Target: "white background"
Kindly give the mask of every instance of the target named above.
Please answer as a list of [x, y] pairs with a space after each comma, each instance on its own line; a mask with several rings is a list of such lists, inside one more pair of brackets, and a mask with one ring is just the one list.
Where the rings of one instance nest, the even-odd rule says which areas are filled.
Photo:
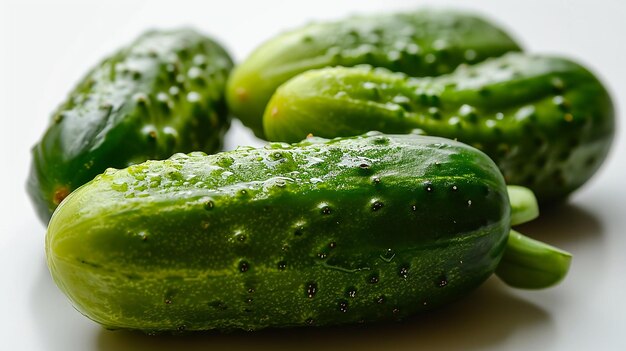
[[[619, 132], [610, 156], [601, 171], [561, 209], [544, 214], [538, 221], [523, 228], [525, 233], [565, 248], [575, 254], [570, 274], [559, 287], [542, 291], [522, 291], [509, 288], [493, 278], [467, 298], [444, 309], [397, 324], [321, 329], [277, 330], [254, 333], [211, 334], [149, 337], [138, 333], [106, 331], [76, 312], [52, 282], [46, 267], [43, 248], [45, 229], [38, 220], [24, 190], [30, 159], [30, 148], [44, 132], [50, 114], [87, 70], [105, 55], [126, 44], [147, 28], [191, 25], [219, 39], [239, 62], [258, 44], [281, 31], [314, 19], [337, 18], [350, 14], [413, 9], [431, 1], [386, 0], [382, 1], [182, 1], [24, 1], [4, 2], [0, 1], [0, 221], [0, 350], [118, 351], [135, 350], [336, 350], [449, 349], [476, 350], [626, 350], [626, 212], [625, 208], [626, 148]], [[619, 112], [626, 104], [626, 2], [618, 0], [572, 1], [493, 1], [437, 1], [436, 5], [472, 8], [488, 15], [514, 33], [528, 51], [566, 55], [586, 64], [601, 77], [611, 90]], [[261, 145], [247, 130], [236, 123], [227, 139], [228, 149], [240, 144]]]

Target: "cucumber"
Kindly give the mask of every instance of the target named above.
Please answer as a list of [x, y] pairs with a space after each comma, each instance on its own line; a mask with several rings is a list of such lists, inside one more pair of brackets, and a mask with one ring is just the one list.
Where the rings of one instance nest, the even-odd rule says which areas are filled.
[[449, 10], [422, 9], [417, 11], [346, 18], [333, 22], [314, 23], [284, 33], [269, 40], [259, 47], [234, 70], [228, 84], [227, 97], [231, 111], [260, 138], [264, 138], [262, 122], [262, 115], [268, 101], [278, 86], [292, 77], [307, 70], [329, 66], [354, 66], [360, 64], [369, 64], [416, 76], [433, 76], [450, 72], [461, 63], [473, 63], [511, 51], [520, 51], [519, 45], [499, 27], [472, 13]]
[[[209, 156], [200, 153], [178, 154], [165, 161], [150, 161], [120, 170], [110, 169], [74, 192], [58, 207], [50, 223], [46, 240], [47, 261], [54, 280], [81, 313], [108, 328], [138, 329], [148, 332], [185, 330], [232, 329], [256, 330], [267, 327], [315, 326], [396, 319], [439, 306], [471, 292], [494, 272], [507, 244], [511, 215], [506, 185], [495, 164], [484, 153], [461, 143], [434, 137], [369, 133], [363, 136], [330, 140], [311, 138], [298, 144], [269, 143], [264, 149], [244, 148]], [[504, 278], [535, 288], [555, 283], [544, 279], [537, 285], [532, 276], [518, 277], [519, 271], [503, 272]], [[527, 195], [513, 201], [519, 209], [533, 206]], [[512, 256], [509, 265], [533, 260], [523, 255]], [[567, 267], [544, 267], [549, 271]]]
[[43, 137], [32, 149], [32, 163], [28, 183], [28, 191], [43, 222], [47, 223], [54, 209], [70, 192], [110, 167], [122, 168], [151, 159], [164, 159], [176, 152], [204, 151], [211, 154], [221, 148], [224, 134], [230, 124], [224, 96], [226, 80], [233, 64], [228, 54], [219, 44], [191, 29], [146, 32], [130, 45], [105, 59], [88, 73], [53, 114], [51, 122]]
[[296, 141], [311, 133], [316, 136], [331, 137], [357, 135], [372, 130], [388, 133], [407, 133], [417, 127], [425, 134], [457, 139], [480, 149], [489, 155], [500, 168], [508, 184], [522, 185], [533, 190], [541, 203], [559, 202], [585, 183], [601, 165], [609, 150], [614, 134], [614, 110], [609, 94], [595, 76], [579, 64], [562, 58], [511, 53], [473, 65], [460, 67], [451, 74], [433, 78], [414, 78], [382, 69], [367, 67], [344, 68], [340, 67], [310, 71], [295, 77], [280, 87], [268, 105], [264, 117], [264, 125], [267, 137], [276, 141]]

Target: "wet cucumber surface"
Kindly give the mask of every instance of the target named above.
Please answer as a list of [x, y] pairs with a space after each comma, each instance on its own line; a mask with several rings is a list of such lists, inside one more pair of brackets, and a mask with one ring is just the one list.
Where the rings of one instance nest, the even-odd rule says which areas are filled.
[[473, 65], [463, 65], [450, 74], [432, 78], [415, 78], [370, 66], [350, 68], [337, 67], [310, 71], [295, 77], [280, 87], [268, 105], [264, 117], [265, 134], [272, 140], [294, 142], [310, 133], [322, 137], [357, 135], [372, 130], [388, 133], [407, 133], [416, 128], [421, 129], [425, 134], [457, 139], [482, 150], [496, 162], [509, 184], [523, 185], [533, 190], [541, 203], [560, 201], [587, 181], [604, 161], [613, 139], [615, 125], [613, 104], [606, 90], [593, 74], [575, 62], [557, 57], [512, 53]]
[[417, 11], [369, 16], [357, 16], [330, 22], [313, 23], [278, 35], [260, 46], [234, 70], [228, 84], [227, 94], [228, 104], [234, 115], [254, 131], [256, 136], [263, 138], [262, 114], [268, 101], [278, 86], [297, 74], [308, 70], [330, 66], [354, 66], [360, 64], [368, 64], [415, 76], [433, 76], [449, 73], [462, 63], [474, 63], [512, 51], [519, 51], [520, 47], [506, 32], [486, 19], [469, 12], [446, 10], [425, 9]]
[[294, 146], [275, 142], [261, 149], [244, 148], [215, 155], [179, 154], [166, 161], [151, 161], [120, 170], [111, 169], [71, 194], [55, 212], [48, 229], [46, 247], [48, 262], [54, 279], [79, 311], [106, 327], [136, 329], [147, 331], [227, 329], [253, 329], [307, 325], [326, 325], [397, 319], [438, 306], [467, 294], [493, 273], [503, 253], [509, 232], [510, 210], [505, 181], [489, 157], [469, 146], [441, 138], [371, 133], [364, 136], [331, 140], [312, 138]]
[[176, 152], [204, 151], [211, 154], [221, 148], [224, 134], [230, 124], [225, 103], [224, 92], [227, 77], [233, 65], [229, 56], [219, 44], [191, 29], [146, 32], [130, 45], [105, 59], [88, 73], [53, 114], [50, 124], [42, 138], [32, 149], [33, 158], [28, 184], [28, 191], [43, 222], [47, 223], [54, 209], [72, 191], [109, 167], [121, 168], [150, 159], [164, 159]]

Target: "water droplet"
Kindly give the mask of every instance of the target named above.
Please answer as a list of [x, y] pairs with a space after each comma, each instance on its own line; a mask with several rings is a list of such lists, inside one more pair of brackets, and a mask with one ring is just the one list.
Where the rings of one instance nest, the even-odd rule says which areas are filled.
[[247, 290], [249, 294], [251, 294], [255, 292], [255, 289], [253, 287], [249, 287], [251, 288], [247, 288], [249, 289]]
[[143, 231], [141, 231], [137, 233], [137, 237], [138, 235], [142, 241], [146, 241], [148, 238], [147, 232]]
[[286, 266], [286, 262], [284, 261], [279, 261], [277, 265], [277, 268], [282, 271], [283, 270], [285, 270]]
[[417, 209], [417, 206], [416, 205], [412, 205], [411, 208], [411, 209], [414, 213]]
[[198, 102], [200, 100], [201, 96], [196, 92], [195, 92], [192, 91], [187, 94], [187, 100], [192, 103]]
[[522, 121], [528, 118], [529, 118], [535, 114], [535, 107], [531, 105], [530, 105], [520, 108], [515, 114], [515, 119], [519, 121]]
[[381, 201], [377, 200], [375, 200], [371, 203], [371, 207], [372, 211], [377, 211], [383, 208], [384, 206], [384, 205]]
[[457, 191], [458, 189], [457, 185], [453, 185], [451, 189], [453, 190], [451, 191]]
[[327, 256], [327, 254], [322, 252], [318, 253], [317, 256], [321, 259], [325, 259]]
[[440, 39], [436, 39], [433, 43], [432, 45], [433, 49], [438, 50], [438, 51], [441, 50], [445, 49], [448, 45], [448, 43], [446, 40]]
[[405, 52], [409, 54], [414, 55], [418, 54], [420, 50], [419, 46], [414, 43], [411, 43], [406, 46]]
[[332, 212], [332, 210], [330, 206], [325, 204], [324, 203], [321, 207], [320, 205], [320, 211], [322, 215], [330, 215]]
[[377, 136], [379, 137], [375, 137], [373, 141], [374, 141], [374, 144], [381, 145], [385, 145], [389, 144], [389, 138], [384, 136]]
[[377, 85], [375, 83], [371, 82], [365, 82], [362, 84], [363, 88], [368, 89], [376, 89], [377, 87]]
[[244, 243], [247, 239], [246, 235], [240, 232], [237, 232], [233, 237], [235, 241], [240, 243]]
[[332, 249], [336, 248], [337, 244], [336, 246], [336, 242], [332, 241], [334, 242], [330, 242], [329, 244], [329, 248]]
[[467, 206], [470, 207], [471, 207], [472, 203], [472, 200], [468, 200], [467, 202]]
[[150, 125], [148, 125], [142, 128], [142, 133], [146, 135], [149, 140], [153, 142], [157, 139], [157, 131], [154, 126]]
[[207, 210], [212, 210], [214, 207], [214, 202], [211, 200], [206, 200], [204, 203], [204, 209]]
[[435, 285], [440, 288], [445, 287], [448, 283], [447, 277], [444, 275], [440, 275], [435, 281]]
[[451, 117], [450, 117], [448, 121], [448, 124], [453, 125], [458, 125], [460, 126], [461, 119], [459, 117], [455, 116]]
[[399, 308], [395, 307], [394, 307], [392, 311], [393, 314], [398, 314], [400, 312]]
[[432, 182], [428, 181], [426, 182], [424, 182], [423, 185], [425, 190], [430, 193], [433, 192], [433, 187]]
[[404, 105], [404, 106], [410, 103], [411, 101], [409, 98], [403, 95], [396, 95], [391, 101], [399, 105]]
[[371, 274], [368, 278], [368, 282], [371, 284], [377, 284], [379, 282], [379, 278], [377, 274]]
[[305, 290], [306, 295], [308, 298], [312, 298], [316, 295], [317, 291], [317, 284], [314, 282], [309, 282], [306, 287]]
[[176, 96], [180, 93], [180, 89], [176, 86], [171, 86], [168, 91], [170, 95], [175, 96]]
[[438, 120], [441, 118], [441, 114], [439, 108], [435, 107], [430, 107], [429, 106], [428, 111], [432, 118]]
[[352, 287], [350, 287], [346, 292], [346, 296], [350, 298], [355, 298], [357, 293], [357, 292], [356, 288]]
[[348, 302], [344, 300], [343, 300], [338, 303], [339, 310], [340, 312], [345, 313], [348, 311]]
[[314, 323], [314, 319], [311, 318], [307, 318], [305, 321], [306, 324], [309, 325], [313, 325]]
[[472, 61], [476, 59], [477, 55], [476, 51], [471, 49], [469, 49], [464, 52], [464, 56], [467, 61]]
[[380, 295], [380, 296], [375, 299], [377, 300], [375, 300], [377, 304], [383, 304], [386, 300], [385, 296], [384, 295]]
[[312, 184], [316, 184], [324, 181], [320, 178], [314, 178], [316, 177], [312, 178], [311, 177], [310, 181]]
[[379, 177], [375, 177], [371, 180], [373, 180], [373, 183], [378, 184], [382, 181], [380, 179]]
[[408, 275], [408, 267], [404, 266], [402, 266], [399, 270], [399, 272], [398, 273], [401, 278], [406, 279], [407, 279]]
[[248, 271], [249, 269], [249, 263], [245, 261], [241, 261], [239, 264], [239, 271], [243, 273]]
[[389, 61], [394, 62], [394, 61], [398, 61], [401, 59], [402, 53], [401, 51], [393, 50], [389, 52], [388, 51], [387, 57]]
[[195, 79], [201, 76], [202, 72], [202, 71], [200, 68], [196, 67], [191, 67], [188, 71], [187, 75], [188, 75], [189, 78], [194, 79]]
[[558, 95], [553, 98], [553, 103], [559, 107], [562, 111], [566, 111], [569, 109], [570, 105], [570, 104], [563, 96], [559, 95]]
[[280, 152], [275, 152], [270, 155], [270, 156], [273, 160], [277, 161], [283, 159], [284, 159], [285, 156]]
[[359, 168], [366, 170], [370, 168], [371, 165], [366, 163], [361, 163], [360, 165], [359, 163]]

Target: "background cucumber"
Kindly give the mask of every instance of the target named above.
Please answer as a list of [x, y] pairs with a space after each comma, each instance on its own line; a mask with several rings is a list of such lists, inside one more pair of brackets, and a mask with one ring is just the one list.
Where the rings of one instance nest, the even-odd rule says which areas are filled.
[[106, 327], [151, 330], [255, 329], [304, 325], [324, 325], [396, 319], [449, 302], [471, 291], [493, 273], [505, 249], [510, 226], [510, 206], [503, 178], [492, 160], [474, 148], [447, 139], [409, 135], [389, 136], [371, 132], [365, 136], [332, 140], [312, 138], [294, 146], [275, 142], [261, 149], [245, 148], [209, 156], [178, 154], [166, 161], [150, 161], [121, 170], [110, 169], [70, 195], [56, 210], [48, 229], [46, 247], [48, 262], [53, 278], [79, 311]]
[[599, 167], [607, 155], [614, 133], [614, 112], [611, 100], [605, 88], [592, 74], [580, 65], [562, 58], [512, 53], [470, 66], [461, 66], [454, 73], [434, 78], [413, 78], [386, 70], [367, 67], [345, 68], [341, 67], [310, 71], [297, 76], [280, 87], [268, 105], [264, 117], [264, 126], [268, 139], [280, 141], [297, 141], [309, 134], [324, 137], [357, 135], [370, 130], [377, 130], [388, 133], [406, 133], [417, 127], [427, 134], [457, 139], [483, 150], [497, 163], [508, 184], [523, 185], [533, 190], [541, 203], [561, 200], [588, 180]]
[[369, 64], [416, 76], [433, 76], [450, 72], [461, 63], [475, 63], [493, 56], [499, 56], [507, 52], [520, 50], [518, 44], [500, 28], [480, 17], [470, 13], [448, 10], [423, 9], [411, 12], [347, 18], [335, 22], [315, 23], [279, 35], [260, 46], [234, 70], [228, 84], [227, 97], [230, 108], [235, 115], [259, 137], [263, 138], [262, 114], [268, 101], [278, 86], [292, 77], [307, 70], [329, 66], [352, 66], [360, 64]]
[[164, 159], [176, 152], [204, 151], [211, 153], [219, 150], [229, 122], [224, 95], [226, 80], [232, 66], [231, 58], [216, 42], [190, 29], [165, 31], [150, 31], [138, 38], [135, 42], [104, 60], [87, 74], [53, 115], [51, 123], [43, 137], [32, 149], [33, 159], [28, 184], [28, 191], [36, 206], [40, 218], [47, 223], [54, 209], [69, 193], [109, 167], [121, 168], [150, 159]]

